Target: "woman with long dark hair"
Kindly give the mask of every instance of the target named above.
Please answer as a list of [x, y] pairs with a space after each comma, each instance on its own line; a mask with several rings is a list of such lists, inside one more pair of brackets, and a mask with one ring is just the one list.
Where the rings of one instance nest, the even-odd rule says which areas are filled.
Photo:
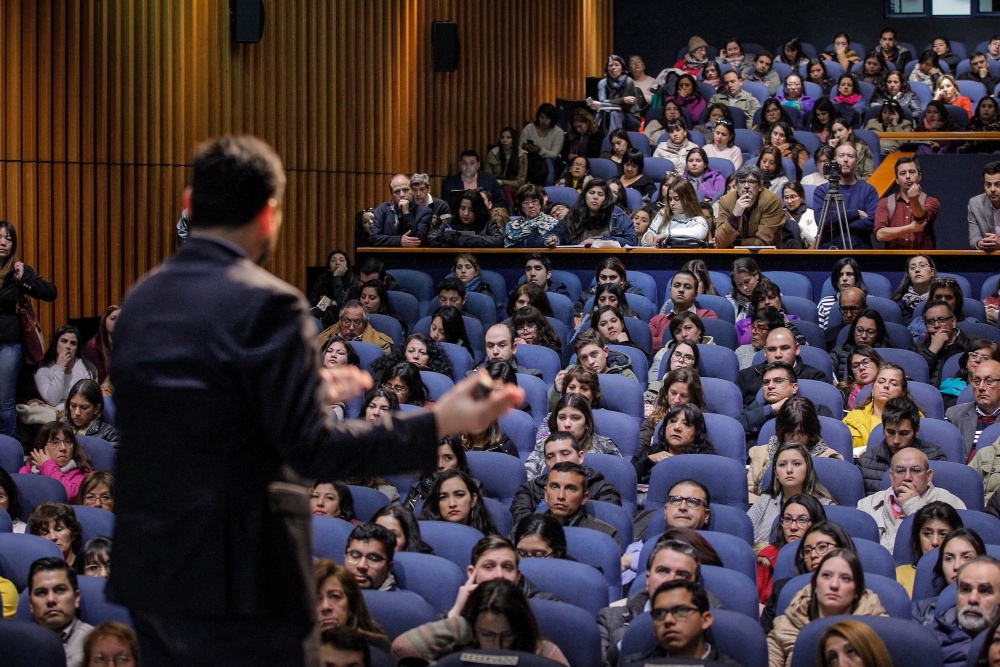
[[499, 183], [504, 189], [511, 203], [513, 203], [513, 193], [526, 182], [528, 165], [527, 155], [522, 152], [517, 131], [512, 127], [508, 126], [501, 129], [497, 145], [487, 153], [486, 162], [486, 171], [497, 177]]
[[99, 385], [104, 383], [110, 373], [110, 365], [111, 343], [115, 324], [121, 309], [119, 305], [111, 305], [105, 310], [100, 319], [98, 333], [85, 344], [83, 351], [84, 357], [93, 364], [98, 374], [97, 381]]
[[586, 187], [571, 209], [567, 216], [545, 240], [546, 247], [554, 248], [558, 245], [580, 245], [590, 248], [597, 240], [608, 240], [617, 242], [621, 246], [634, 246], [638, 244], [632, 220], [619, 208], [614, 205], [610, 189], [605, 181], [595, 178]]
[[813, 494], [822, 504], [835, 504], [833, 496], [819, 480], [814, 468], [811, 454], [806, 446], [793, 441], [786, 441], [778, 445], [773, 458], [773, 469], [770, 483], [758, 499], [750, 508], [748, 514], [754, 527], [754, 543], [763, 545], [767, 543], [773, 521], [778, 517], [784, 499], [800, 493]]
[[689, 403], [683, 403], [671, 408], [662, 419], [657, 432], [657, 442], [652, 442], [649, 447], [643, 447], [632, 457], [632, 463], [636, 471], [639, 483], [648, 483], [649, 477], [655, 464], [669, 457], [686, 454], [715, 454], [715, 449], [709, 439], [703, 413], [698, 407]]
[[468, 351], [471, 357], [475, 359], [475, 353], [465, 326], [464, 320], [461, 311], [452, 306], [444, 306], [439, 308], [433, 313], [429, 333], [429, 337], [436, 342], [445, 342], [460, 345]]
[[907, 324], [912, 320], [914, 311], [917, 305], [927, 301], [931, 285], [936, 277], [936, 267], [931, 257], [924, 255], [915, 255], [907, 258], [906, 271], [900, 284], [890, 297], [899, 305], [904, 323]]
[[429, 399], [429, 393], [416, 366], [409, 362], [403, 361], [385, 369], [380, 375], [376, 385], [393, 392], [400, 404], [408, 404], [420, 407], [425, 407]]
[[495, 523], [490, 515], [478, 484], [470, 475], [458, 470], [446, 470], [436, 477], [424, 504], [421, 519], [443, 521], [462, 524], [475, 528], [485, 535], [492, 535], [498, 533]]
[[[323, 272], [309, 291], [308, 298], [313, 314], [320, 319], [326, 327], [336, 324], [340, 308], [360, 286], [359, 278], [355, 275], [347, 252], [341, 249], [334, 249], [327, 256]], [[374, 214], [370, 209], [358, 213], [359, 220], [365, 220], [370, 215], [374, 220]], [[367, 238], [367, 232], [362, 238]]]
[[929, 551], [941, 547], [950, 534], [964, 526], [961, 517], [953, 507], [941, 501], [934, 501], [925, 505], [915, 513], [909, 540], [910, 562], [896, 567], [896, 579], [906, 590], [911, 597], [917, 564], [921, 557]]
[[372, 518], [372, 522], [382, 526], [394, 534], [397, 539], [394, 553], [404, 552], [434, 554], [433, 549], [422, 540], [419, 524], [412, 512], [396, 501], [378, 510]]
[[104, 400], [101, 390], [96, 381], [92, 380], [81, 380], [72, 387], [67, 398], [67, 410], [63, 417], [63, 421], [69, 424], [76, 434], [97, 437], [116, 445], [120, 438], [115, 428], [104, 420]]
[[59, 412], [64, 410], [69, 391], [78, 381], [86, 379], [96, 380], [97, 372], [93, 365], [83, 357], [81, 336], [79, 331], [75, 326], [65, 325], [57, 329], [35, 373], [35, 382], [39, 395], [48, 406]]
[[417, 504], [427, 498], [438, 476], [448, 470], [458, 470], [470, 476], [471, 474], [467, 460], [466, 451], [457, 435], [440, 440], [437, 447], [436, 458], [437, 462], [434, 471], [425, 475], [410, 487], [403, 505], [411, 510], [415, 508]]
[[484, 199], [482, 189], [465, 190], [458, 198], [455, 212], [446, 225], [442, 224], [428, 232], [428, 240], [431, 245], [442, 247], [503, 247], [503, 233], [492, 217]]
[[527, 344], [547, 347], [557, 352], [561, 352], [561, 342], [548, 320], [538, 309], [531, 306], [527, 306], [516, 310], [510, 320], [510, 325], [514, 332], [515, 340], [518, 344]]
[[834, 368], [834, 377], [839, 381], [846, 381], [851, 374], [850, 361], [853, 352], [856, 347], [864, 345], [874, 348], [889, 348], [894, 347], [891, 342], [883, 319], [877, 310], [866, 308], [859, 313], [853, 323], [849, 325], [847, 338], [843, 345], [836, 346], [830, 353]]
[[560, 156], [563, 162], [569, 164], [577, 156], [588, 158], [598, 158], [601, 152], [601, 148], [605, 134], [596, 123], [593, 116], [588, 109], [577, 108], [570, 112], [567, 131]]
[[607, 60], [605, 76], [598, 84], [598, 100], [588, 100], [588, 106], [595, 111], [610, 131], [620, 128], [631, 131], [639, 130], [641, 122], [640, 114], [647, 105], [647, 101], [627, 72], [627, 66], [623, 58], [612, 54]]

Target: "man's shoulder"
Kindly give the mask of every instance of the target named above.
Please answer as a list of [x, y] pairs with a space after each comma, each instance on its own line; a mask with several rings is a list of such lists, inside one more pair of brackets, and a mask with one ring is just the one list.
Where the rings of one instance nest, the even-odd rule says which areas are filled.
[[985, 207], [989, 204], [987, 196], [985, 193], [980, 193], [969, 198], [968, 202], [969, 208], [980, 207]]
[[961, 403], [953, 406], [948, 409], [945, 414], [945, 418], [949, 421], [953, 421], [955, 419], [962, 419], [971, 415], [975, 415], [976, 411], [976, 405], [973, 401], [968, 403]]
[[881, 490], [860, 500], [857, 505], [857, 509], [871, 513], [878, 511], [886, 501], [889, 491], [888, 489], [884, 490]]

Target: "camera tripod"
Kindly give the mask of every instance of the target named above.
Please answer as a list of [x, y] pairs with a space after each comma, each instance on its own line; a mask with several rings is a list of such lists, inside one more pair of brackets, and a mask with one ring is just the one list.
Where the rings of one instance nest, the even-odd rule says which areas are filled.
[[[817, 236], [817, 244], [824, 238], [824, 230], [829, 230], [831, 234], [831, 243], [833, 240], [833, 220], [828, 218], [831, 210], [831, 202], [836, 215], [838, 228], [846, 250], [853, 250], [853, 245], [849, 230], [849, 226], [844, 198], [839, 189], [839, 173], [837, 179], [828, 179], [829, 189], [825, 196], [820, 216], [820, 221]], [[834, 246], [830, 246], [831, 250], [838, 249]]]

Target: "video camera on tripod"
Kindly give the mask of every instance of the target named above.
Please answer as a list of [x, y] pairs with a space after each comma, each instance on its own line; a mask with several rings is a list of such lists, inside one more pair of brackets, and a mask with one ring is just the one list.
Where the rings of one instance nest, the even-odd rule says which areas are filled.
[[[853, 246], [844, 199], [838, 186], [841, 178], [841, 165], [832, 159], [823, 164], [822, 176], [826, 179], [828, 186], [819, 220], [819, 228], [816, 242], [817, 246], [824, 237], [824, 230], [830, 229], [831, 233], [833, 221], [828, 218], [831, 210], [831, 201], [837, 217], [837, 225], [846, 250], [852, 250]], [[828, 248], [834, 250], [838, 249], [835, 245]]]

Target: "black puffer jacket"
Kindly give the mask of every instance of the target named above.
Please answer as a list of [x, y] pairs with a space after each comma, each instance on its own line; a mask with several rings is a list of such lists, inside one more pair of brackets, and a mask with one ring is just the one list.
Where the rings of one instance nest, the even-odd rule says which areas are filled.
[[[892, 454], [884, 438], [877, 447], [867, 449], [858, 460], [858, 464], [863, 476], [866, 496], [880, 491], [881, 481], [885, 473], [889, 470]], [[945, 453], [935, 445], [924, 442], [918, 438], [914, 438], [913, 446], [924, 452], [929, 460], [938, 460], [943, 461], [947, 460]]]

